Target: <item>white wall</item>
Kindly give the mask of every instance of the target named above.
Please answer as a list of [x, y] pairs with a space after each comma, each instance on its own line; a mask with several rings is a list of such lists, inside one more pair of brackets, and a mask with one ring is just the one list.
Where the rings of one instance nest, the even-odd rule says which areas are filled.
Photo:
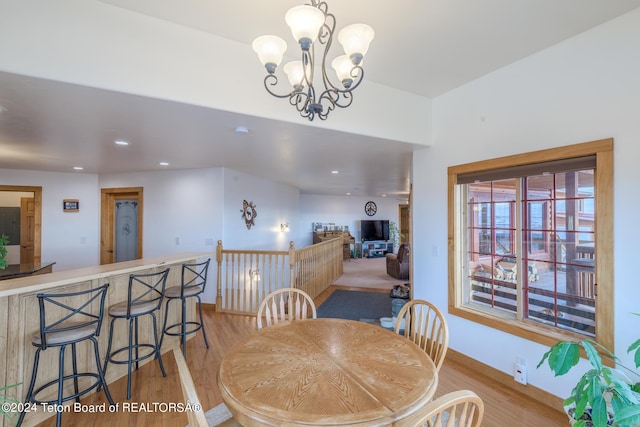
[[[99, 264], [100, 226], [100, 192], [102, 188], [144, 187], [143, 230], [143, 257], [153, 257], [175, 253], [194, 252], [210, 253], [214, 258], [217, 241], [222, 240], [226, 248], [288, 250], [290, 240], [296, 241], [299, 189], [253, 176], [219, 168], [96, 175], [80, 173], [58, 173], [0, 169], [0, 185], [41, 186], [43, 195], [42, 220], [42, 261], [56, 261], [54, 272]], [[258, 211], [256, 226], [248, 231], [241, 219], [242, 198], [254, 201]], [[80, 213], [63, 213], [62, 200], [66, 198], [80, 199]], [[215, 302], [215, 285], [207, 288], [203, 301]], [[290, 222], [290, 233], [280, 233], [280, 222]], [[211, 268], [211, 277], [215, 278], [215, 269]]]
[[[316, 222], [325, 223], [333, 223], [338, 226], [345, 225], [349, 227], [350, 234], [358, 241], [360, 241], [360, 221], [373, 219], [378, 220], [390, 220], [398, 224], [399, 204], [402, 203], [393, 198], [376, 197], [372, 198], [349, 196], [335, 196], [302, 194], [300, 198], [300, 214], [298, 225], [301, 231], [300, 235], [306, 245], [312, 244], [312, 224]], [[364, 206], [369, 201], [375, 201], [378, 210], [374, 216], [367, 216], [364, 210]]]
[[[300, 123], [299, 116], [292, 114], [290, 105], [267, 94], [263, 87], [265, 71], [250, 46], [98, 1], [74, 0], [1, 0], [2, 19], [0, 27], [0, 70], [15, 73], [170, 100], [289, 122]], [[310, 121], [304, 124], [405, 142], [429, 144], [429, 120], [430, 99], [365, 80], [357, 92], [356, 100], [348, 110], [321, 124]]]
[[[42, 249], [41, 258], [43, 262], [55, 261], [54, 271], [58, 271], [94, 265], [99, 262], [99, 207], [100, 197], [97, 188], [97, 175], [78, 173], [61, 173], [0, 169], [0, 185], [11, 185], [38, 186], [42, 187]], [[63, 199], [80, 199], [80, 212], [63, 212]]]
[[152, 257], [174, 253], [195, 252], [207, 252], [214, 253], [217, 241], [223, 237], [222, 225], [223, 213], [220, 207], [223, 194], [221, 183], [223, 173], [221, 168], [211, 169], [175, 170], [156, 172], [143, 172], [100, 175], [99, 182], [101, 188], [143, 187], [143, 221], [144, 225], [143, 238], [143, 257]]
[[[434, 100], [433, 108], [434, 146], [415, 153], [413, 173], [414, 202], [413, 211], [415, 268], [414, 273], [415, 296], [432, 300], [441, 307], [447, 307], [447, 167], [468, 162], [611, 137], [614, 137], [615, 245], [615, 340], [617, 353], [623, 355], [631, 342], [636, 339], [640, 320], [630, 313], [638, 312], [637, 269], [637, 214], [639, 210], [637, 160], [640, 156], [640, 120], [637, 115], [640, 92], [640, 9], [623, 16], [459, 88]], [[577, 373], [559, 380], [552, 377], [548, 369], [534, 369], [547, 347], [453, 316], [448, 315], [452, 348], [511, 375], [516, 356], [524, 356], [528, 362], [530, 383], [562, 397], [567, 397]]]
[[[299, 230], [296, 222], [299, 206], [299, 190], [293, 187], [225, 168], [224, 179], [224, 202], [221, 206], [224, 210], [224, 247], [230, 249], [257, 249], [288, 250], [290, 241], [294, 241], [296, 247], [305, 246], [298, 239]], [[248, 229], [242, 216], [243, 200], [254, 203], [257, 214], [252, 227]], [[289, 222], [290, 232], [281, 232], [280, 223]]]
[[177, 253], [194, 252], [208, 252], [213, 260], [210, 266], [208, 285], [202, 298], [204, 302], [215, 302], [215, 246], [218, 240], [223, 239], [223, 211], [220, 207], [223, 199], [222, 179], [223, 170], [219, 168], [207, 169], [177, 170], [154, 172], [145, 172], [101, 175], [99, 179], [100, 188], [143, 187], [143, 258]]

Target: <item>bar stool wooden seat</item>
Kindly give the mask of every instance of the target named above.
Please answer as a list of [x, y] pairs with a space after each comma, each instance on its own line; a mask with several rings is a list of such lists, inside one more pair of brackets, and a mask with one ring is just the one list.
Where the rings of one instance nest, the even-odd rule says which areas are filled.
[[[109, 307], [108, 313], [111, 318], [107, 352], [103, 370], [105, 374], [109, 363], [127, 364], [127, 399], [131, 399], [131, 380], [132, 366], [135, 362], [136, 371], [139, 367], [139, 362], [153, 356], [159, 363], [162, 374], [166, 378], [166, 373], [162, 361], [158, 338], [156, 312], [160, 310], [165, 290], [169, 268], [156, 273], [142, 274], [130, 274], [129, 280], [127, 301], [115, 304]], [[126, 319], [128, 323], [128, 345], [112, 351], [112, 347], [114, 331], [114, 324], [117, 319]], [[150, 316], [153, 323], [152, 328], [154, 343], [139, 343], [139, 317]], [[127, 352], [127, 359], [118, 359], [118, 354]], [[140, 355], [140, 348], [151, 349], [146, 354]]]
[[[160, 346], [161, 348], [165, 335], [181, 337], [182, 353], [186, 359], [186, 336], [196, 332], [201, 328], [206, 347], [209, 348], [209, 344], [207, 338], [203, 320], [202, 307], [200, 296], [204, 291], [206, 286], [208, 270], [211, 259], [210, 258], [203, 262], [187, 264], [182, 264], [181, 284], [178, 286], [173, 286], [166, 289], [165, 294], [166, 301], [164, 321], [162, 331], [163, 331]], [[167, 326], [169, 302], [181, 300], [181, 322]], [[199, 321], [187, 321], [186, 316], [187, 312], [186, 307], [186, 302], [188, 298], [196, 298], [198, 303], [199, 311]]]
[[[64, 402], [71, 400], [80, 401], [80, 397], [88, 393], [96, 387], [103, 388], [109, 404], [114, 405], [105, 380], [98, 349], [98, 343], [96, 338], [100, 333], [103, 316], [105, 296], [109, 284], [105, 284], [97, 288], [76, 292], [48, 294], [42, 293], [36, 294], [39, 302], [40, 324], [40, 330], [32, 335], [32, 344], [37, 347], [34, 360], [32, 375], [25, 401], [39, 405], [55, 405], [59, 409]], [[50, 347], [59, 347], [58, 377], [35, 389], [40, 353]], [[85, 340], [92, 341], [96, 366], [96, 372], [78, 372], [76, 345]], [[71, 352], [73, 373], [68, 375], [64, 374], [65, 358], [65, 349], [71, 344]], [[52, 386], [57, 386], [57, 398], [50, 400], [41, 400], [36, 397]], [[79, 378], [85, 378], [94, 379], [84, 389], [79, 389]], [[73, 393], [65, 397], [65, 385], [67, 381], [73, 382]], [[56, 416], [56, 426], [60, 427], [62, 411], [58, 410]], [[25, 413], [21, 412], [17, 422], [17, 427], [22, 424]], [[96, 302], [99, 307], [96, 311]]]

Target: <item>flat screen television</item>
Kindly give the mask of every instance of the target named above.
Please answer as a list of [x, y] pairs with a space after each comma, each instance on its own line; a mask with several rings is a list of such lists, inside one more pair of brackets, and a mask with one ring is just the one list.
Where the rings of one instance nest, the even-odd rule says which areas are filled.
[[360, 236], [362, 240], [367, 241], [385, 241], [389, 240], [389, 220], [362, 220], [360, 229], [361, 233]]

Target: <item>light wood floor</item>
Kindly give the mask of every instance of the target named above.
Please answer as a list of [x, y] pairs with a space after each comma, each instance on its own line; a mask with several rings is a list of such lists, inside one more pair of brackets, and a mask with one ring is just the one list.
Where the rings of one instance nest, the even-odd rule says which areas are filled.
[[[163, 358], [168, 377], [163, 378], [156, 361], [147, 364], [133, 374], [132, 400], [126, 401], [126, 378], [121, 379], [109, 386], [113, 399], [122, 407], [117, 413], [101, 414], [75, 413], [64, 413], [63, 426], [129, 427], [138, 426], [181, 427], [187, 424], [187, 416], [179, 413], [153, 411], [149, 412], [122, 411], [123, 402], [151, 405], [155, 402], [182, 402], [182, 395], [173, 353], [168, 351]], [[459, 389], [471, 389], [481, 396], [485, 404], [484, 427], [550, 426], [568, 426], [567, 418], [563, 413], [531, 400], [527, 397], [504, 386], [479, 372], [475, 372], [457, 363], [446, 360], [440, 372], [437, 396]], [[201, 401], [205, 410], [213, 407], [222, 402], [216, 381], [217, 370], [224, 353], [241, 338], [256, 330], [255, 317], [222, 314], [206, 310], [205, 315], [206, 330], [211, 348], [206, 349], [200, 332], [187, 343], [187, 360]], [[82, 403], [96, 405], [106, 402], [103, 393], [97, 393], [83, 399]], [[316, 306], [327, 297], [334, 287], [316, 300]], [[55, 426], [54, 417], [39, 426]]]

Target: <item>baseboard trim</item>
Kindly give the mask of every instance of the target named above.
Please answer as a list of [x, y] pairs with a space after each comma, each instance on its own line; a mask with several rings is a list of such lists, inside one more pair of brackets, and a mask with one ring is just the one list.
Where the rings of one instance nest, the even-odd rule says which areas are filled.
[[446, 358], [461, 364], [473, 370], [491, 378], [506, 386], [523, 394], [555, 410], [563, 411], [563, 399], [556, 396], [546, 391], [529, 384], [525, 385], [515, 382], [512, 376], [454, 350], [449, 348], [446, 355]]
[[216, 305], [213, 303], [201, 303], [203, 311], [209, 311], [207, 310], [215, 311]]

